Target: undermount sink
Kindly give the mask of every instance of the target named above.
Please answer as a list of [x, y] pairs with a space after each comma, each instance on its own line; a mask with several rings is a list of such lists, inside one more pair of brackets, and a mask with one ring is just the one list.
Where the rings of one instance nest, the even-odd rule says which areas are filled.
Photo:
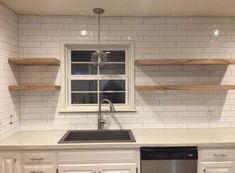
[[66, 133], [61, 139], [58, 143], [99, 143], [118, 142], [135, 142], [135, 139], [131, 131], [132, 130], [105, 130], [101, 131], [93, 130], [83, 130], [79, 131], [77, 130], [67, 131]]

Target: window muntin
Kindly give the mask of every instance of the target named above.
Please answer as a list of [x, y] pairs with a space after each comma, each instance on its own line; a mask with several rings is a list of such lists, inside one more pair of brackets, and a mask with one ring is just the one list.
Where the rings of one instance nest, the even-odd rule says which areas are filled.
[[108, 98], [115, 104], [122, 105], [126, 105], [128, 102], [128, 93], [126, 89], [128, 84], [128, 75], [126, 72], [126, 57], [127, 53], [126, 50], [104, 50], [108, 53], [107, 63], [103, 65], [99, 65], [91, 63], [91, 55], [95, 50], [70, 50], [70, 87], [69, 85], [70, 93], [70, 97], [69, 102], [70, 106], [94, 105], [98, 105], [99, 101], [104, 98]]

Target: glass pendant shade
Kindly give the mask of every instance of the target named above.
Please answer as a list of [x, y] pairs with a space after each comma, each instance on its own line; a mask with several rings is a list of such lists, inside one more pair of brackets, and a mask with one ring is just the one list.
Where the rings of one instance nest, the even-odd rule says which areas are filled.
[[97, 51], [92, 54], [92, 58], [91, 59], [93, 64], [96, 64], [101, 65], [105, 63], [106, 61], [107, 63], [107, 54], [106, 53], [99, 50], [95, 50]]

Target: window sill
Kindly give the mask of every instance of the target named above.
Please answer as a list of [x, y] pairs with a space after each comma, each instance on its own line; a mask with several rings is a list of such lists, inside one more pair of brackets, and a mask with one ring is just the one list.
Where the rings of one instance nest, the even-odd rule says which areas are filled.
[[[74, 113], [78, 112], [79, 114], [79, 112], [82, 113], [98, 112], [98, 108], [82, 109], [77, 109], [79, 108], [74, 109], [70, 108], [72, 109], [62, 109], [58, 111], [61, 113]], [[116, 108], [115, 106], [115, 112], [135, 112], [138, 111], [134, 108]], [[109, 109], [108, 109], [104, 107], [103, 109], [102, 107], [102, 112], [109, 111]]]

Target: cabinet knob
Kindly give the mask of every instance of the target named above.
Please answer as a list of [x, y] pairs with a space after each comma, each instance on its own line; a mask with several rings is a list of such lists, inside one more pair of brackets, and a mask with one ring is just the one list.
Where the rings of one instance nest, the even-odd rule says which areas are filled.
[[206, 169], [203, 169], [203, 173], [206, 173]]
[[42, 171], [32, 171], [29, 173], [45, 173]]

